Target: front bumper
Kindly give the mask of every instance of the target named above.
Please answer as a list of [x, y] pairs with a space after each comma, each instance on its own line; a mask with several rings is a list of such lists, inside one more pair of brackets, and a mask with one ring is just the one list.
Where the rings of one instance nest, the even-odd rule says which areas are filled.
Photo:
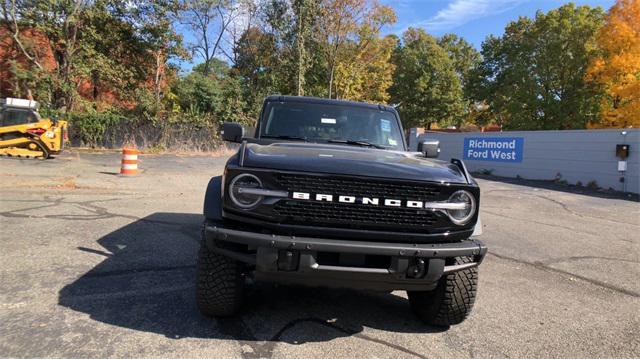
[[[276, 235], [244, 231], [227, 228], [218, 223], [207, 223], [204, 229], [205, 244], [212, 251], [254, 266], [256, 279], [273, 282], [317, 286], [380, 290], [432, 290], [443, 275], [457, 271], [478, 266], [482, 261], [488, 248], [482, 242], [472, 239], [452, 243], [430, 244], [417, 244], [387, 243]], [[348, 258], [346, 262], [326, 264], [320, 259], [328, 254], [334, 254]], [[365, 265], [366, 256], [373, 256], [385, 263], [384, 267]], [[451, 264], [453, 257], [466, 256], [474, 258], [472, 262], [459, 265]]]

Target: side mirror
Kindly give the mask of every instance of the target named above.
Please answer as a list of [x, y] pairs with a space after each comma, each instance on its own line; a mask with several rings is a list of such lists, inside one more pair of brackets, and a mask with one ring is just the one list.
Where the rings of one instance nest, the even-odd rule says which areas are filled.
[[421, 151], [425, 157], [430, 158], [436, 158], [438, 157], [440, 153], [440, 149], [439, 142], [438, 140], [424, 140], [426, 141], [422, 141], [419, 145]]
[[228, 122], [224, 122], [222, 126], [221, 134], [224, 141], [228, 141], [233, 142], [240, 143], [244, 137], [244, 128], [238, 123]]

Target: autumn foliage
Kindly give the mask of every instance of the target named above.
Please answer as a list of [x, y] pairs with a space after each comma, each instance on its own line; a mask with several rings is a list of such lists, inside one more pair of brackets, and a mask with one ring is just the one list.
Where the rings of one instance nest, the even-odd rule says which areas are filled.
[[611, 8], [606, 18], [606, 22], [597, 36], [597, 42], [602, 54], [593, 60], [587, 74], [587, 78], [603, 87], [604, 94], [601, 104], [601, 123], [592, 124], [593, 127], [640, 127], [640, 0], [618, 0], [616, 4]]

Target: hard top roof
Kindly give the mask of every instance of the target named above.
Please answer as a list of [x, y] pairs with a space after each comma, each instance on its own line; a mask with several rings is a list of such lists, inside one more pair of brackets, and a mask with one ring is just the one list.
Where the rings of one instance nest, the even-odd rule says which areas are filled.
[[397, 111], [392, 107], [387, 105], [379, 104], [374, 104], [368, 103], [343, 100], [330, 99], [314, 97], [298, 96], [293, 96], [273, 95], [267, 97], [265, 101], [272, 102], [288, 102], [305, 103], [322, 104], [340, 106], [359, 107], [389, 111], [394, 113]]

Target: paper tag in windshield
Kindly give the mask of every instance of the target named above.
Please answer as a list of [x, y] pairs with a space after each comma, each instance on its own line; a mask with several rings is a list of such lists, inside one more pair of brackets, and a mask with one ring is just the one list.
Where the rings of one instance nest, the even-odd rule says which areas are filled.
[[336, 124], [336, 119], [332, 118], [321, 118], [321, 123], [324, 124]]
[[388, 141], [389, 145], [394, 146], [398, 145], [397, 144], [397, 141], [395, 139], [389, 138]]
[[391, 132], [391, 125], [389, 120], [381, 119], [380, 118], [380, 122], [381, 130], [384, 132]]

